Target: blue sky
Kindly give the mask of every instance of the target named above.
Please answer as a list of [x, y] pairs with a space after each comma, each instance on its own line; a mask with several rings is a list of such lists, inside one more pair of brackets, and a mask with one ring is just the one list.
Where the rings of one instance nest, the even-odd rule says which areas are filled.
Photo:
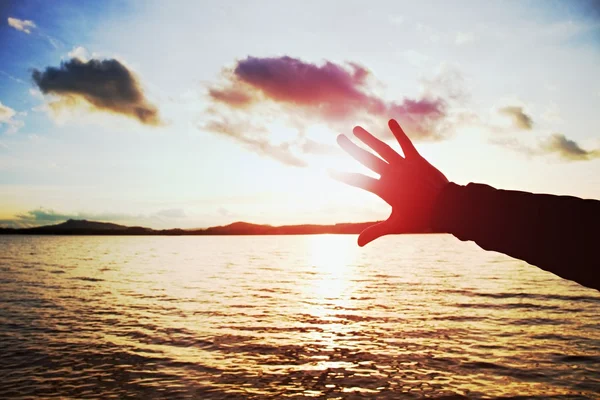
[[[20, 0], [0, 3], [0, 224], [11, 226], [39, 225], [76, 217], [156, 227], [200, 227], [242, 220], [260, 223], [326, 223], [383, 219], [389, 211], [386, 205], [371, 195], [330, 180], [327, 169], [363, 170], [334, 146], [337, 133], [349, 133], [356, 123], [383, 134], [386, 115], [350, 103], [363, 97], [394, 110], [405, 104], [439, 105], [439, 113], [422, 123], [409, 113], [402, 116], [423, 155], [457, 183], [481, 182], [502, 188], [600, 198], [600, 79], [600, 8], [597, 2], [573, 1], [482, 2], [476, 1], [434, 2], [332, 2], [291, 2], [259, 1], [216, 3], [173, 1], [48, 2]], [[95, 93], [48, 91], [33, 81], [32, 73], [75, 60], [82, 63], [114, 59], [132, 77], [129, 83], [139, 88], [143, 104], [156, 108], [162, 123], [150, 125], [135, 118], [131, 110], [139, 105], [122, 99], [109, 111], [106, 100], [99, 107]], [[307, 92], [316, 94], [318, 87], [346, 88], [359, 97], [336, 100], [346, 109], [342, 117], [317, 111], [334, 103], [331, 97], [310, 98], [296, 91], [291, 74], [285, 82], [257, 80], [248, 65], [289, 73], [292, 63], [312, 73]], [[260, 94], [248, 110], [210, 96], [211, 89]], [[369, 73], [365, 81], [351, 78], [354, 63]]]

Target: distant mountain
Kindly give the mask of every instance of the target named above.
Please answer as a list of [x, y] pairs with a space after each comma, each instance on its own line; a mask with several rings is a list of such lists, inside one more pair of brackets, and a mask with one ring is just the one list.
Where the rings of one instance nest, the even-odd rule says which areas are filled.
[[79, 230], [83, 229], [100, 230], [113, 230], [126, 229], [128, 227], [112, 223], [98, 222], [94, 221], [82, 220], [76, 220], [70, 219], [65, 222], [55, 225], [51, 225], [34, 228], [30, 229], [45, 230], [54, 230], [58, 231], [63, 230]]
[[357, 223], [347, 223], [331, 225], [316, 225], [312, 224], [302, 225], [292, 225], [280, 226], [262, 225], [243, 222], [237, 222], [224, 226], [211, 227], [203, 230], [195, 231], [199, 234], [218, 235], [280, 235], [303, 234], [357, 234], [367, 227], [373, 224], [373, 222]]
[[244, 222], [236, 222], [228, 225], [189, 230], [178, 229], [158, 230], [139, 226], [131, 227], [110, 223], [82, 220], [75, 220], [71, 219], [63, 223], [39, 227], [14, 229], [10, 228], [0, 228], [0, 234], [26, 234], [75, 235], [286, 235], [309, 234], [357, 234], [375, 222], [353, 223], [340, 223], [332, 225], [296, 225], [276, 226], [255, 224]]

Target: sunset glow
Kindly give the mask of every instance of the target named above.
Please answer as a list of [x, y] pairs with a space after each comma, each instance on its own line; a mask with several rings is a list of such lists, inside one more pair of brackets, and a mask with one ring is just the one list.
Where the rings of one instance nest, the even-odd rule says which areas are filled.
[[18, 227], [54, 224], [73, 218], [161, 228], [221, 226], [239, 220], [272, 225], [368, 221], [386, 218], [390, 209], [374, 196], [335, 182], [327, 175], [329, 170], [361, 170], [337, 148], [336, 134], [348, 134], [358, 124], [385, 138], [392, 139], [385, 122], [396, 117], [425, 157], [455, 183], [482, 182], [501, 188], [600, 198], [600, 119], [600, 82], [596, 76], [600, 62], [600, 20], [595, 2], [418, 2], [344, 2], [342, 8], [334, 2], [297, 4], [276, 1], [224, 3], [140, 1], [95, 2], [64, 1], [59, 7], [39, 7], [36, 1], [8, 1], [0, 7], [0, 226]]

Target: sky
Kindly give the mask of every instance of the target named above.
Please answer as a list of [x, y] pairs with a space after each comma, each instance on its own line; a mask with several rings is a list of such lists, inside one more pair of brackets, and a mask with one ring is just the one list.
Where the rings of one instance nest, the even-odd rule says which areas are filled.
[[398, 120], [424, 157], [456, 183], [479, 182], [499, 188], [600, 199], [600, 2], [596, 1], [338, 1], [237, 1], [225, 2], [112, 0], [100, 2], [25, 0], [0, 0], [0, 226], [20, 227], [53, 224], [73, 218], [161, 228], [190, 228], [223, 225], [242, 220], [273, 225], [370, 221], [386, 219], [390, 207], [373, 195], [330, 179], [329, 170], [369, 172], [336, 147], [338, 133], [350, 134], [356, 124], [393, 143], [385, 124], [390, 117]]

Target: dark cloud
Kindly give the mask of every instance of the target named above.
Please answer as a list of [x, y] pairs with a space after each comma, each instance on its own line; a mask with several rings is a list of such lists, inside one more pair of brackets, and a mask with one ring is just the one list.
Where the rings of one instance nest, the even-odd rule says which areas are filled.
[[[309, 126], [320, 124], [336, 130], [349, 129], [358, 123], [374, 127], [377, 134], [391, 135], [385, 128], [388, 118], [398, 119], [414, 140], [439, 140], [445, 137], [449, 104], [443, 96], [431, 90], [419, 98], [405, 98], [395, 102], [386, 100], [373, 93], [377, 87], [368, 69], [356, 63], [337, 64], [329, 61], [319, 65], [286, 56], [281, 57], [261, 58], [250, 56], [238, 62], [231, 68], [223, 71], [221, 83], [208, 87], [208, 96], [211, 101], [210, 116], [213, 120], [202, 128], [234, 138], [251, 149], [297, 166], [307, 164], [296, 155], [301, 153], [322, 154], [332, 151], [328, 145], [304, 137], [304, 130]], [[263, 121], [275, 119], [284, 120], [299, 131], [297, 137], [283, 145], [272, 145], [271, 133]], [[447, 80], [439, 79], [425, 83], [430, 87], [448, 84]], [[457, 99], [459, 90], [455, 86], [447, 96], [450, 101]], [[232, 120], [243, 120], [247, 123], [231, 124]], [[249, 125], [259, 128], [253, 131]], [[252, 124], [246, 122], [253, 120]]]
[[574, 141], [567, 138], [563, 134], [555, 133], [541, 143], [540, 148], [543, 151], [547, 153], [556, 153], [563, 159], [568, 161], [589, 160], [595, 158], [600, 158], [600, 149], [592, 150], [587, 150], [583, 149]]
[[563, 161], [577, 161], [590, 160], [596, 158], [600, 158], [600, 149], [592, 150], [586, 150], [580, 147], [580, 145], [574, 141], [569, 139], [564, 135], [559, 133], [555, 133], [548, 137], [539, 141], [536, 146], [530, 146], [523, 143], [519, 140], [515, 138], [496, 138], [491, 140], [492, 144], [498, 145], [529, 156], [538, 156], [554, 154], [558, 155]]
[[513, 123], [517, 128], [525, 130], [531, 130], [533, 126], [533, 121], [531, 117], [523, 111], [523, 108], [519, 106], [506, 106], [499, 110], [500, 113], [509, 117], [512, 119]]
[[60, 67], [48, 67], [43, 71], [33, 69], [32, 76], [35, 83], [44, 94], [56, 95], [60, 99], [50, 104], [54, 108], [71, 107], [83, 101], [94, 109], [123, 115], [133, 118], [146, 125], [160, 125], [161, 122], [157, 108], [146, 99], [140, 84], [134, 74], [124, 65], [116, 59], [82, 61], [76, 57], [68, 61], [61, 63]]

